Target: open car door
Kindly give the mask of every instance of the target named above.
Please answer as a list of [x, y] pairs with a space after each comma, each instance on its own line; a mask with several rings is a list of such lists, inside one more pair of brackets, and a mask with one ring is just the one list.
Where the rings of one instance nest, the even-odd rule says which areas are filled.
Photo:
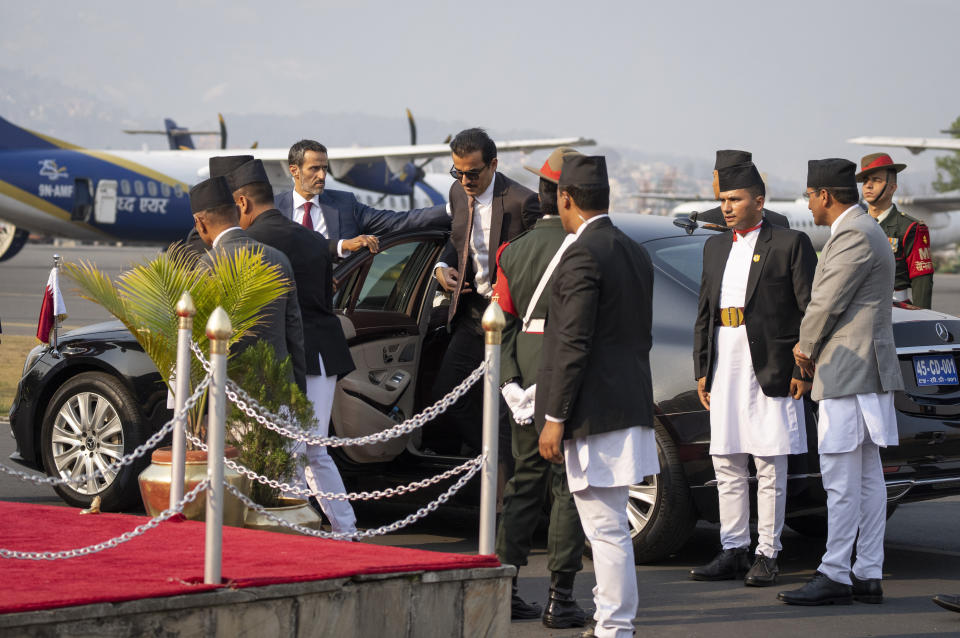
[[[377, 255], [363, 254], [350, 258], [336, 270], [337, 290], [333, 303], [342, 321], [356, 369], [337, 383], [332, 414], [333, 430], [338, 436], [357, 437], [376, 433], [403, 421], [415, 413], [418, 375], [424, 337], [427, 333], [436, 287], [432, 271], [448, 235], [438, 230], [392, 236], [381, 240], [381, 250]], [[371, 445], [340, 448], [353, 463], [389, 462], [402, 452], [411, 438], [416, 446], [421, 435], [419, 430], [410, 435]]]

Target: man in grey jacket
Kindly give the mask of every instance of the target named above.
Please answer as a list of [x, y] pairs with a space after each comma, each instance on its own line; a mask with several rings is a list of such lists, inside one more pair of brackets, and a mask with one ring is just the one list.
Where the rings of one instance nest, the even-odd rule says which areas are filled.
[[[894, 391], [903, 389], [892, 329], [892, 305], [895, 265], [886, 236], [873, 219], [857, 205], [856, 165], [846, 160], [833, 158], [809, 161], [806, 194], [816, 225], [831, 227], [831, 237], [824, 247], [814, 277], [811, 299], [801, 324], [799, 340], [794, 349], [796, 361], [806, 374], [813, 374], [812, 398], [819, 402], [818, 447], [823, 484], [827, 493], [828, 531], [826, 550], [815, 576], [802, 588], [777, 595], [785, 603], [803, 605], [848, 604], [853, 600], [871, 603], [882, 603], [881, 583], [887, 496], [878, 448], [898, 444]], [[851, 569], [851, 556], [855, 540], [857, 558]]]
[[302, 322], [292, 268], [288, 259], [283, 253], [276, 249], [258, 242], [246, 234], [239, 225], [239, 212], [226, 179], [220, 175], [201, 182], [190, 189], [190, 202], [198, 235], [211, 250], [201, 260], [209, 266], [213, 264], [213, 253], [231, 255], [241, 248], [262, 251], [264, 263], [277, 265], [289, 286], [285, 293], [265, 308], [262, 322], [252, 330], [252, 337], [266, 340], [273, 346], [280, 361], [290, 355], [295, 382], [306, 393], [304, 342]]

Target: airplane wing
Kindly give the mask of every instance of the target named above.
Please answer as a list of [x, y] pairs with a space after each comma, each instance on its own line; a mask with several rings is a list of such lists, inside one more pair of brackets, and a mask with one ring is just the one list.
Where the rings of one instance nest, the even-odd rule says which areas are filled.
[[679, 201], [683, 202], [690, 201], [713, 200], [713, 196], [707, 197], [699, 194], [691, 193], [652, 192], [646, 192], [645, 191], [628, 193], [622, 197], [641, 199], [649, 199], [669, 201]]
[[[449, 156], [451, 151], [448, 144], [426, 144], [420, 145], [369, 147], [328, 147], [328, 157], [334, 177], [346, 174], [355, 164], [385, 160], [392, 170], [397, 171], [409, 160]], [[173, 154], [177, 157], [195, 156], [207, 159], [211, 156], [248, 154], [263, 161], [272, 183], [285, 183], [289, 178], [287, 166], [288, 148], [256, 148], [252, 149], [219, 149], [160, 151], [149, 151], [155, 155]], [[526, 153], [542, 149], [552, 149], [562, 146], [591, 146], [596, 144], [595, 140], [581, 137], [545, 138], [539, 139], [496, 141], [498, 152], [509, 152], [518, 151]], [[198, 176], [205, 177], [206, 171], [202, 168]]]
[[910, 197], [908, 196], [895, 198], [896, 204], [908, 207], [913, 206], [927, 210], [931, 212], [947, 212], [960, 210], [960, 195], [952, 194], [950, 195], [942, 195]]
[[921, 138], [899, 137], [875, 137], [867, 136], [848, 139], [848, 143], [871, 146], [901, 147], [906, 148], [913, 154], [917, 154], [925, 150], [943, 150], [960, 151], [960, 139], [954, 138]]

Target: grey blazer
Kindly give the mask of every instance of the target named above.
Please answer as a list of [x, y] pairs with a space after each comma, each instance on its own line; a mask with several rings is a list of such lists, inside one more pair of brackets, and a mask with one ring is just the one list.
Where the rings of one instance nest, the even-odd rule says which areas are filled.
[[[290, 354], [295, 383], [306, 393], [305, 375], [304, 337], [300, 309], [291, 265], [288, 259], [281, 251], [256, 241], [240, 229], [234, 229], [223, 236], [215, 249], [228, 255], [232, 254], [242, 247], [262, 248], [264, 260], [270, 264], [279, 264], [284, 277], [290, 282], [291, 287], [286, 294], [282, 296], [267, 307], [265, 320], [253, 329], [253, 335], [242, 340], [239, 345], [241, 349], [257, 338], [265, 340], [273, 346], [280, 361]], [[209, 253], [202, 258], [205, 264], [210, 265], [212, 261]]]
[[858, 206], [848, 212], [822, 250], [813, 281], [811, 298], [800, 326], [799, 343], [801, 351], [809, 355], [816, 365], [811, 397], [816, 400], [866, 393], [878, 393], [904, 389], [896, 352], [892, 326], [892, 298], [894, 282], [895, 264], [888, 240], [878, 224]]

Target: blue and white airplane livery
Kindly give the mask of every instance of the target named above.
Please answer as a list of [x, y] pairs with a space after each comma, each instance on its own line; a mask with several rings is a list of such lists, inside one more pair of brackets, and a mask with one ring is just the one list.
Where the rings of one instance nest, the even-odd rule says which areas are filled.
[[[287, 164], [288, 149], [176, 150], [111, 151], [87, 149], [22, 128], [0, 117], [0, 222], [0, 261], [11, 258], [23, 247], [30, 232], [64, 238], [164, 245], [184, 237], [193, 225], [187, 196], [190, 186], [208, 177], [208, 158], [231, 153], [249, 154], [263, 161], [275, 190], [292, 190], [292, 183]], [[412, 160], [449, 156], [450, 150], [446, 144], [337, 148], [327, 149], [332, 177], [328, 176], [325, 188], [351, 191], [365, 204], [398, 210], [444, 203], [452, 178], [446, 173], [425, 173]], [[499, 152], [593, 145], [594, 141], [577, 137], [497, 142]]]

